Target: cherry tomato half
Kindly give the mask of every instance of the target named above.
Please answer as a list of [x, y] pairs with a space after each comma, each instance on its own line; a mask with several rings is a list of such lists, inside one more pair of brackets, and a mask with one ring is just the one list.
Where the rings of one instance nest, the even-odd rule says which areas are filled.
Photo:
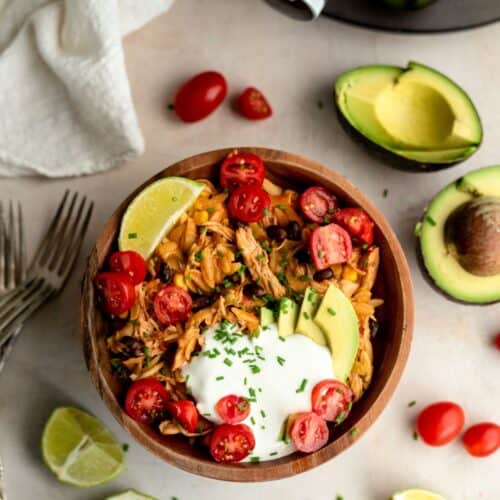
[[192, 299], [188, 292], [182, 288], [172, 285], [168, 285], [161, 288], [156, 295], [154, 302], [154, 310], [157, 317], [160, 322], [165, 325], [175, 324], [185, 320], [191, 311], [192, 307]]
[[312, 403], [312, 408], [315, 413], [327, 421], [340, 423], [346, 418], [350, 411], [352, 403], [353, 395], [349, 387], [338, 381], [334, 380], [323, 380], [315, 385], [312, 391], [311, 397]]
[[175, 111], [181, 120], [185, 122], [193, 122], [201, 120], [213, 112], [219, 106], [226, 96], [227, 92], [227, 86], [226, 81], [222, 74], [214, 71], [207, 71], [199, 74], [184, 83], [177, 92], [174, 102], [174, 107]]
[[131, 385], [126, 395], [125, 402], [125, 411], [130, 417], [139, 422], [148, 425], [154, 423], [157, 419], [161, 418], [166, 410], [169, 397], [167, 390], [161, 382], [152, 378], [144, 378], [136, 381]]
[[352, 254], [352, 244], [350, 236], [343, 228], [336, 224], [332, 223], [327, 225], [318, 227], [312, 232], [309, 241], [310, 253], [316, 270], [323, 270], [335, 264], [343, 263], [349, 260]]
[[95, 276], [94, 283], [98, 290], [103, 301], [104, 307], [107, 312], [112, 315], [119, 315], [128, 311], [134, 304], [136, 297], [135, 289], [132, 279], [126, 274], [119, 272], [102, 272]]
[[229, 395], [222, 398], [217, 402], [216, 407], [217, 412], [222, 420], [226, 423], [231, 424], [236, 424], [246, 419], [250, 413], [250, 403], [244, 398], [234, 395]]
[[241, 153], [233, 152], [228, 155], [221, 165], [220, 174], [220, 182], [223, 188], [226, 188], [232, 191], [240, 187], [250, 186], [261, 187], [264, 180], [265, 169], [263, 161], [256, 155], [248, 153]]
[[199, 415], [195, 405], [192, 401], [188, 400], [181, 400], [179, 401], [171, 401], [167, 403], [167, 409], [172, 416], [187, 430], [192, 433], [196, 431], [198, 425]]
[[352, 238], [357, 238], [363, 243], [370, 245], [373, 244], [374, 236], [374, 224], [364, 210], [357, 208], [345, 208], [338, 211], [334, 214], [333, 220], [340, 225], [345, 228]]
[[337, 198], [324, 188], [319, 186], [313, 186], [304, 191], [300, 197], [300, 206], [305, 217], [314, 222], [319, 223], [330, 223], [334, 213], [338, 207]]
[[228, 208], [231, 216], [243, 222], [247, 223], [258, 222], [263, 218], [266, 210], [269, 210], [271, 202], [269, 194], [259, 187], [240, 187], [231, 194], [228, 204]]
[[140, 284], [145, 279], [147, 271], [145, 260], [140, 254], [134, 251], [118, 251], [111, 254], [109, 261], [109, 265], [112, 271], [118, 272], [122, 272], [130, 276], [134, 285]]
[[470, 455], [477, 457], [484, 457], [493, 454], [500, 446], [500, 426], [490, 422], [483, 422], [474, 425], [467, 429], [462, 438], [464, 446]]
[[326, 422], [314, 412], [307, 412], [296, 414], [290, 428], [290, 435], [297, 449], [303, 452], [310, 453], [316, 451], [321, 448], [327, 443], [329, 436], [329, 431]]
[[456, 438], [463, 428], [465, 418], [463, 409], [455, 403], [451, 402], [438, 402], [428, 406], [421, 411], [417, 418], [416, 425], [416, 430], [424, 442], [432, 446], [442, 446], [447, 444]]
[[247, 118], [251, 120], [257, 120], [266, 118], [272, 116], [272, 109], [264, 95], [257, 89], [253, 87], [247, 87], [239, 97], [237, 103], [240, 113]]
[[222, 424], [216, 428], [211, 437], [210, 442], [210, 452], [213, 458], [218, 462], [238, 462], [247, 457], [250, 452], [255, 446], [255, 439], [251, 430], [246, 424], [238, 424], [234, 425], [228, 424]]

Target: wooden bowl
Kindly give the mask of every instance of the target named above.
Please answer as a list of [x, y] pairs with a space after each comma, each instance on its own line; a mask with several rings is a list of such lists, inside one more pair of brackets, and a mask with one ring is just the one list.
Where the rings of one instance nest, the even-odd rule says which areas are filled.
[[395, 389], [407, 360], [411, 342], [414, 312], [411, 279], [407, 263], [400, 245], [385, 218], [355, 186], [327, 167], [293, 154], [262, 148], [239, 148], [239, 150], [255, 153], [265, 161], [268, 177], [282, 185], [304, 189], [308, 185], [319, 184], [325, 186], [349, 205], [362, 207], [375, 222], [375, 237], [381, 252], [381, 265], [375, 288], [375, 296], [384, 298], [385, 304], [378, 313], [380, 326], [374, 341], [374, 373], [372, 383], [364, 395], [354, 406], [348, 418], [331, 431], [329, 444], [313, 454], [296, 453], [279, 459], [259, 463], [229, 464], [217, 464], [203, 448], [191, 446], [183, 436], [162, 436], [151, 429], [135, 422], [124, 413], [121, 404], [124, 395], [122, 384], [111, 371], [106, 342], [109, 326], [96, 304], [93, 279], [115, 246], [122, 215], [133, 198], [145, 187], [159, 178], [172, 175], [193, 178], [208, 178], [217, 179], [219, 162], [232, 150], [226, 149], [200, 154], [177, 163], [163, 170], [134, 191], [117, 209], [105, 225], [89, 257], [83, 283], [80, 311], [81, 333], [85, 358], [92, 379], [105, 403], [118, 421], [142, 445], [169, 463], [192, 473], [217, 479], [242, 482], [273, 480], [295, 475], [312, 468], [338, 455], [360, 437], [384, 409]]

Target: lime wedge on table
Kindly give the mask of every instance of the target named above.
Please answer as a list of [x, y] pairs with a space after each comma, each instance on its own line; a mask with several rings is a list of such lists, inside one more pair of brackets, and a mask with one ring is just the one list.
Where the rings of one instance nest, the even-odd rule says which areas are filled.
[[120, 250], [134, 250], [141, 254], [144, 258], [148, 258], [164, 236], [169, 232], [184, 212], [191, 207], [203, 189], [205, 184], [180, 177], [169, 177], [159, 180], [148, 186], [136, 196], [127, 209], [122, 219], [118, 242]]
[[148, 496], [131, 489], [126, 491], [119, 494], [108, 497], [104, 500], [158, 500], [154, 497]]
[[402, 491], [398, 492], [393, 495], [391, 500], [446, 500], [444, 497], [436, 493], [430, 491], [419, 489], [409, 489]]
[[45, 463], [57, 477], [60, 481], [80, 487], [88, 487], [98, 485], [110, 481], [123, 471], [124, 463], [124, 452], [120, 444], [98, 419], [78, 409], [71, 407], [62, 407], [54, 410], [46, 424], [42, 436], [42, 452]]

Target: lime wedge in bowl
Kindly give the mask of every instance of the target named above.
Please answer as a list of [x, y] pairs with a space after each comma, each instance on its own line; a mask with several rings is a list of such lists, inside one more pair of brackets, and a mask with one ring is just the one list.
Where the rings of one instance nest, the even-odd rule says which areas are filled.
[[122, 447], [100, 421], [94, 417], [76, 408], [70, 407], [62, 407], [54, 410], [47, 422], [43, 431], [41, 444], [43, 457], [46, 464], [60, 481], [79, 487], [90, 487], [105, 483], [112, 480], [122, 472], [124, 465], [124, 452]]
[[119, 494], [108, 497], [104, 500], [158, 500], [154, 497], [148, 496], [136, 491], [136, 490], [129, 489], [129, 490], [123, 492]]
[[185, 211], [191, 207], [204, 188], [205, 184], [181, 177], [168, 177], [154, 182], [139, 193], [129, 205], [122, 219], [118, 241], [120, 250], [133, 250], [141, 254], [144, 258], [148, 258], [164, 236], [169, 232]]
[[447, 500], [442, 496], [433, 492], [421, 489], [410, 489], [402, 491], [396, 493], [392, 496], [391, 500]]

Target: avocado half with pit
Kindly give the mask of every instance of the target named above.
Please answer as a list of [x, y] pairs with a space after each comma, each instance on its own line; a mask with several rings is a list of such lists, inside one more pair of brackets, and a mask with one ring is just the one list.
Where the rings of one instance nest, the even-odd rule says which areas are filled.
[[481, 144], [483, 132], [479, 115], [470, 98], [456, 83], [434, 69], [411, 61], [406, 68], [379, 65], [365, 66], [343, 73], [337, 80], [335, 86], [336, 106], [341, 123], [352, 136], [393, 166], [407, 170], [429, 171], [442, 169], [464, 160], [473, 154]]
[[449, 185], [437, 194], [426, 209], [422, 219], [416, 228], [420, 258], [426, 273], [438, 289], [457, 301], [476, 304], [486, 304], [500, 301], [500, 166], [492, 166], [473, 171]]

